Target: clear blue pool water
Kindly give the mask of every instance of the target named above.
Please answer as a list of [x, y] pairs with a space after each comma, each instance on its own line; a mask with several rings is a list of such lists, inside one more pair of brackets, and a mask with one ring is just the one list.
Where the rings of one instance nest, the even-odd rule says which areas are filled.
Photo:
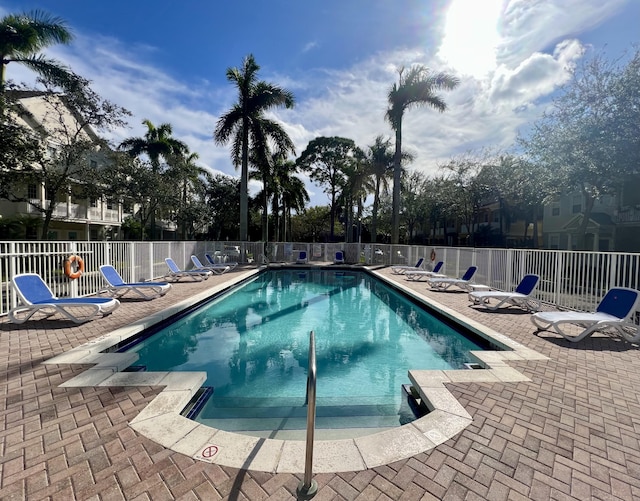
[[137, 363], [150, 371], [207, 371], [206, 385], [214, 388], [213, 394], [196, 417], [196, 421], [230, 431], [240, 431], [305, 428], [305, 400], [310, 330], [315, 332], [317, 364], [317, 414], [319, 427], [356, 428], [397, 426], [415, 419], [401, 386], [409, 383], [408, 369], [461, 369], [470, 360], [469, 351], [486, 348], [437, 318], [379, 280], [362, 271], [298, 270], [270, 270], [167, 326], [133, 347], [140, 357]]

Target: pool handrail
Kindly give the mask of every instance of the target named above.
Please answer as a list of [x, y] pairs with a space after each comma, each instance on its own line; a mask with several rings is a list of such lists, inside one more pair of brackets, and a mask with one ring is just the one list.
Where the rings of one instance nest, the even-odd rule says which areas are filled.
[[298, 499], [311, 499], [316, 495], [318, 487], [316, 481], [312, 479], [313, 450], [316, 412], [316, 365], [315, 336], [314, 331], [310, 331], [310, 335], [308, 365], [307, 392], [306, 398], [307, 404], [307, 426], [306, 445], [305, 468], [304, 478], [299, 484], [297, 490], [297, 495]]

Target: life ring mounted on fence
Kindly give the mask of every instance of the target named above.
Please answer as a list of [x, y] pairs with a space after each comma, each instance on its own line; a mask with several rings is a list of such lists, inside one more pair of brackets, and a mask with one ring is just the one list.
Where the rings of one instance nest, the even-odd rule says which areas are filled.
[[71, 255], [65, 260], [64, 265], [64, 273], [69, 279], [74, 280], [79, 278], [85, 270], [85, 266], [84, 261], [80, 256], [76, 255]]
[[436, 259], [436, 254], [435, 249], [432, 248], [430, 256], [431, 261], [434, 262]]

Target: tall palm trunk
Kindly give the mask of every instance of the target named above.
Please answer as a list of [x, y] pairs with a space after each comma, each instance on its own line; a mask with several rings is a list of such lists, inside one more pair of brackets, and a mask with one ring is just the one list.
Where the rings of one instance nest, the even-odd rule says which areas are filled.
[[395, 133], [396, 140], [394, 162], [393, 190], [392, 209], [392, 227], [391, 244], [399, 244], [400, 209], [401, 177], [402, 143], [402, 121], [401, 119], [397, 121]]
[[[248, 241], [248, 177], [249, 133], [249, 121], [245, 110], [243, 120], [242, 143], [242, 159], [241, 174], [240, 197], [240, 240], [244, 242]], [[242, 106], [246, 106], [245, 102]]]

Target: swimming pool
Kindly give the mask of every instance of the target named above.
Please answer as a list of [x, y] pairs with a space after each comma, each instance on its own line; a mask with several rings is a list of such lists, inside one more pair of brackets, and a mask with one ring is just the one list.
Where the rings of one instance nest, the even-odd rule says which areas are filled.
[[227, 294], [213, 300], [130, 348], [139, 355], [138, 364], [150, 371], [207, 371], [206, 385], [215, 389], [194, 420], [216, 428], [267, 437], [284, 437], [306, 426], [305, 398], [309, 331], [315, 331], [318, 373], [317, 425], [319, 429], [341, 430], [340, 436], [352, 436], [402, 425], [416, 417], [401, 386], [409, 382], [408, 369], [461, 369], [470, 360], [469, 351], [488, 348], [482, 342], [456, 330], [382, 282], [364, 272], [308, 269], [266, 271]]

